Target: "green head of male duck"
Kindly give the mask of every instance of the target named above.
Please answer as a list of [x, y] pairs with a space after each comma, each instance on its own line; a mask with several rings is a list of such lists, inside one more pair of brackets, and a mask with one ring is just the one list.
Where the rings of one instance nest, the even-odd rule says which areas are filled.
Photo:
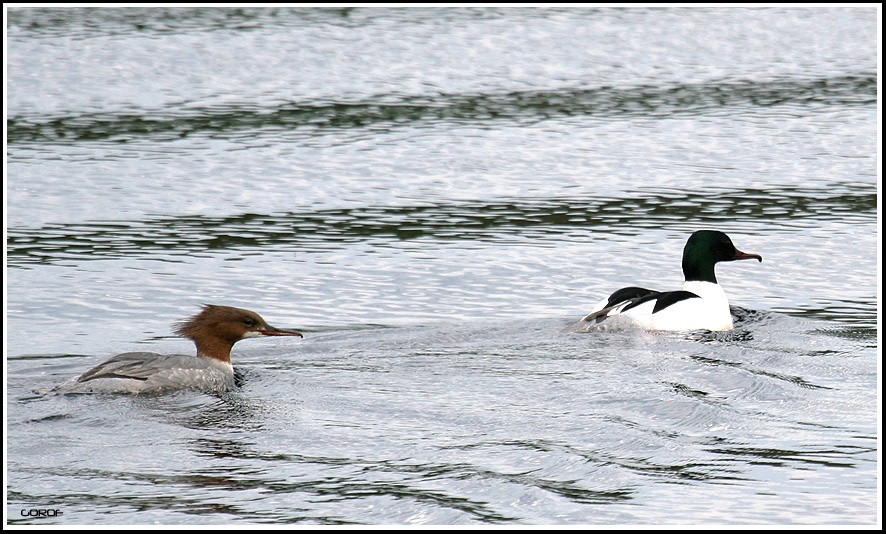
[[761, 255], [744, 253], [736, 248], [729, 237], [724, 232], [709, 230], [701, 230], [693, 233], [685, 245], [683, 253], [682, 266], [686, 281], [703, 281], [717, 284], [714, 270], [716, 263], [723, 261], [729, 261], [749, 259], [756, 259], [762, 263]]

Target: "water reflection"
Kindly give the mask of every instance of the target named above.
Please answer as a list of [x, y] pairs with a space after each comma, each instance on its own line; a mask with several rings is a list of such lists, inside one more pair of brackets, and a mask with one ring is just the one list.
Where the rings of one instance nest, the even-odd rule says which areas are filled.
[[[84, 39], [108, 36], [159, 36], [179, 33], [223, 31], [251, 31], [259, 27], [267, 29], [327, 23], [347, 24], [352, 8], [278, 8], [162, 7], [158, 8], [126, 7], [112, 9], [102, 8], [42, 8], [11, 9], [8, 14], [8, 24], [19, 37], [26, 36], [31, 39], [45, 39], [61, 37]], [[360, 19], [371, 20], [372, 10], [364, 10]], [[396, 14], [388, 11], [388, 15]]]
[[721, 439], [711, 444], [709, 451], [724, 456], [735, 461], [744, 461], [773, 466], [782, 466], [794, 463], [797, 468], [805, 464], [842, 468], [856, 468], [856, 462], [846, 460], [845, 458], [874, 454], [876, 450], [869, 447], [846, 445], [841, 445], [833, 449], [813, 448], [808, 450], [756, 447], [743, 443], [730, 442], [727, 440]]
[[[314, 27], [324, 25], [352, 28], [395, 21], [416, 23], [466, 19], [475, 20], [524, 17], [536, 21], [566, 13], [574, 16], [575, 12], [558, 9], [492, 8], [449, 7], [445, 8], [427, 7], [400, 9], [337, 7], [229, 7], [124, 7], [111, 9], [103, 8], [41, 8], [9, 9], [8, 23], [18, 36], [24, 35], [32, 39], [63, 37], [85, 39], [109, 36], [159, 36], [182, 33], [223, 31], [236, 32], [248, 32], [260, 29], [270, 31], [280, 28]], [[591, 17], [595, 16], [596, 10], [586, 10], [585, 14]]]
[[226, 217], [195, 216], [160, 217], [144, 221], [83, 223], [75, 225], [52, 224], [39, 228], [12, 228], [8, 229], [7, 250], [9, 265], [50, 264], [66, 260], [92, 260], [125, 257], [149, 258], [159, 254], [169, 261], [170, 256], [206, 251], [248, 251], [282, 246], [312, 249], [371, 240], [393, 242], [419, 239], [507, 241], [516, 237], [558, 235], [599, 226], [617, 234], [619, 227], [656, 228], [667, 222], [691, 220], [698, 224], [757, 220], [770, 225], [774, 219], [787, 219], [795, 226], [805, 219], [816, 221], [831, 218], [844, 220], [848, 215], [862, 219], [876, 217], [877, 193], [870, 185], [847, 185], [839, 189], [729, 190], [691, 194], [680, 192], [641, 193], [628, 198], [559, 198], [531, 200], [451, 202], [432, 205], [375, 207], [278, 214], [248, 214]]
[[330, 131], [357, 131], [414, 127], [416, 123], [484, 124], [506, 122], [523, 124], [554, 118], [584, 116], [612, 119], [620, 116], [658, 118], [701, 114], [726, 108], [763, 109], [787, 105], [806, 107], [834, 106], [839, 107], [876, 105], [877, 73], [863, 73], [815, 79], [792, 79], [768, 81], [747, 81], [725, 80], [708, 83], [663, 86], [603, 87], [588, 89], [534, 90], [499, 94], [456, 94], [429, 96], [378, 95], [372, 101], [336, 102], [290, 102], [275, 106], [239, 103], [204, 108], [187, 106], [183, 109], [148, 110], [144, 112], [75, 114], [66, 116], [12, 116], [7, 119], [7, 140], [10, 145], [51, 143], [76, 144], [98, 141], [121, 143], [137, 140], [160, 142], [195, 136], [222, 138], [269, 135], [275, 138], [313, 138]]

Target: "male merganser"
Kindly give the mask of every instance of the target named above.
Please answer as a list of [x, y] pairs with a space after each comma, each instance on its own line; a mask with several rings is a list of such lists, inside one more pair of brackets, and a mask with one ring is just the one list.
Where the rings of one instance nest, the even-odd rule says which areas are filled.
[[57, 386], [51, 391], [62, 393], [160, 393], [184, 389], [193, 389], [216, 393], [229, 389], [235, 384], [235, 373], [229, 356], [234, 344], [241, 339], [265, 336], [294, 336], [303, 337], [299, 331], [279, 329], [269, 325], [262, 317], [251, 311], [227, 306], [205, 305], [201, 312], [175, 326], [175, 331], [178, 335], [194, 340], [198, 355], [165, 355], [143, 352], [133, 352], [120, 354], [104, 362], [76, 378]]
[[627, 318], [641, 327], [650, 330], [677, 331], [700, 330], [723, 331], [733, 329], [733, 324], [728, 299], [716, 279], [714, 269], [717, 262], [750, 259], [757, 259], [762, 263], [762, 256], [742, 252], [735, 248], [730, 238], [721, 231], [701, 230], [693, 233], [684, 247], [682, 265], [685, 281], [681, 291], [660, 292], [638, 287], [629, 287], [618, 290], [597, 305], [592, 312], [582, 319], [581, 324], [597, 325], [612, 317]]

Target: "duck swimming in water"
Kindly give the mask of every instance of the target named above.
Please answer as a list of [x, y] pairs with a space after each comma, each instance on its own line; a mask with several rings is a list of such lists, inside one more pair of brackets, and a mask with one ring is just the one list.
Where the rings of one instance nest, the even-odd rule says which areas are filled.
[[608, 321], [626, 321], [649, 330], [670, 331], [708, 330], [715, 331], [731, 330], [733, 325], [728, 298], [716, 278], [714, 269], [717, 262], [752, 259], [762, 262], [761, 255], [744, 253], [736, 248], [729, 237], [721, 231], [701, 230], [693, 233], [684, 246], [682, 264], [685, 281], [681, 290], [661, 292], [638, 287], [628, 287], [620, 289], [599, 303], [579, 324], [586, 326], [604, 325]]
[[303, 337], [299, 331], [279, 329], [269, 325], [262, 317], [252, 311], [228, 306], [205, 305], [200, 313], [176, 325], [174, 332], [195, 342], [197, 355], [166, 355], [144, 352], [130, 352], [117, 355], [87, 371], [78, 377], [56, 387], [51, 391], [59, 393], [162, 393], [185, 389], [193, 389], [216, 393], [229, 389], [235, 385], [235, 375], [230, 356], [233, 345], [241, 339], [266, 336], [292, 336]]

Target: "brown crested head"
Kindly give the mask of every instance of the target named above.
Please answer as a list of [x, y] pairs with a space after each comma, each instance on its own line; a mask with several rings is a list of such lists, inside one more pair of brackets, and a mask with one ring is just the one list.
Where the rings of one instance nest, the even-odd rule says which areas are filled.
[[258, 314], [249, 310], [227, 306], [209, 305], [204, 305], [201, 311], [188, 319], [178, 323], [174, 327], [175, 334], [192, 339], [196, 344], [198, 353], [224, 361], [230, 362], [230, 351], [234, 344], [241, 339], [252, 337], [271, 336], [294, 336], [303, 337], [300, 332], [293, 330], [278, 329], [270, 325]]

